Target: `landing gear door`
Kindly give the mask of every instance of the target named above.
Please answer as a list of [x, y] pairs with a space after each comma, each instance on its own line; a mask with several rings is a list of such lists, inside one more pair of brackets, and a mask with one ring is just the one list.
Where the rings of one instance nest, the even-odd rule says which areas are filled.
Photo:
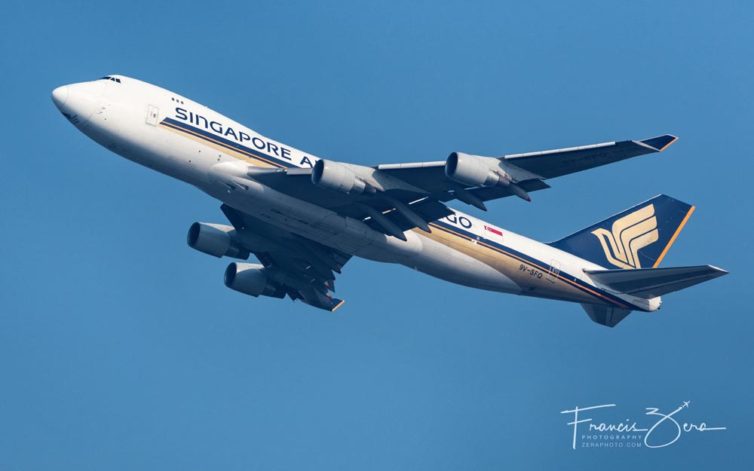
[[159, 115], [159, 107], [152, 105], [148, 105], [147, 113], [146, 118], [146, 123], [153, 126], [157, 126]]

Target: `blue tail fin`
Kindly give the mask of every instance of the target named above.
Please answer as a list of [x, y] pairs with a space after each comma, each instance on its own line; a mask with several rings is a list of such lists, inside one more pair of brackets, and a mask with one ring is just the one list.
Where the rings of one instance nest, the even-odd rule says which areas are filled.
[[605, 267], [625, 269], [631, 269], [657, 267], [662, 260], [693, 212], [695, 207], [665, 195], [660, 195], [549, 245]]

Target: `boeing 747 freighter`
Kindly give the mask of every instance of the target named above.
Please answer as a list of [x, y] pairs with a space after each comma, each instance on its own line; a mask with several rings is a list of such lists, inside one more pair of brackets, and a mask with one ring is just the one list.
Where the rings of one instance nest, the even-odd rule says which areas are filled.
[[553, 243], [541, 243], [446, 206], [452, 199], [485, 210], [487, 201], [512, 196], [529, 201], [532, 192], [549, 188], [549, 179], [646, 154], [662, 152], [677, 139], [670, 135], [490, 158], [454, 151], [443, 161], [364, 166], [324, 159], [268, 138], [204, 106], [174, 92], [126, 76], [109, 75], [97, 80], [62, 86], [51, 92], [54, 103], [66, 118], [85, 135], [123, 157], [190, 184], [222, 202], [221, 209], [230, 224], [194, 222], [188, 230], [188, 246], [210, 255], [247, 260], [252, 253], [260, 263], [232, 262], [225, 271], [225, 285], [250, 296], [288, 297], [333, 312], [344, 302], [334, 297], [334, 280], [352, 256], [403, 265], [447, 281], [480, 289], [580, 303], [594, 322], [613, 327], [633, 311], [655, 312], [661, 306], [661, 296], [725, 274], [724, 270], [709, 265], [659, 268], [662, 260], [693, 212], [695, 207], [662, 194]]

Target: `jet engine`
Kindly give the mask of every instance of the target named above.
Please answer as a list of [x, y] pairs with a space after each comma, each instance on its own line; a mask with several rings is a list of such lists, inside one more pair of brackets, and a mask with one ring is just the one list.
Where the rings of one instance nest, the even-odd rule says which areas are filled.
[[503, 186], [507, 188], [515, 195], [527, 201], [531, 201], [528, 194], [514, 179], [511, 175], [502, 168], [501, 163], [498, 159], [489, 157], [476, 156], [458, 152], [452, 152], [446, 160], [445, 169], [445, 173], [447, 177], [466, 186], [480, 187]]
[[280, 287], [273, 284], [269, 279], [263, 266], [259, 264], [239, 263], [234, 262], [228, 265], [225, 271], [224, 278], [224, 282], [227, 287], [236, 291], [256, 297], [261, 296], [284, 297], [285, 293]]
[[445, 174], [451, 179], [468, 186], [482, 187], [489, 186], [494, 186], [501, 182], [501, 178], [510, 181], [509, 176], [499, 167], [499, 161], [495, 158], [476, 156], [458, 152], [452, 152], [446, 160], [445, 170]]
[[226, 256], [234, 258], [245, 259], [249, 258], [249, 252], [241, 247], [237, 242], [234, 228], [226, 225], [196, 222], [191, 225], [187, 235], [187, 242], [190, 247], [201, 252], [217, 257], [221, 257]]
[[331, 161], [320, 159], [316, 163], [313, 168], [311, 176], [312, 183], [318, 186], [343, 193], [363, 193], [368, 190], [369, 186], [360, 178], [346, 165]]

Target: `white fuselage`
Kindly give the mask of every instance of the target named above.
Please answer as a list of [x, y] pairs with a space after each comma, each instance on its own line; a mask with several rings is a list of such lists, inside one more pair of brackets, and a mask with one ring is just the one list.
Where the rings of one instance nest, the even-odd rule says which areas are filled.
[[377, 232], [361, 220], [343, 216], [333, 211], [281, 192], [248, 178], [244, 172], [250, 165], [262, 167], [312, 167], [319, 158], [266, 137], [202, 105], [165, 89], [124, 76], [113, 76], [105, 79], [74, 84], [56, 89], [52, 97], [60, 109], [83, 133], [107, 148], [133, 161], [191, 184], [234, 208], [282, 229], [350, 254], [378, 261], [401, 264], [447, 281], [481, 289], [631, 309], [656, 310], [660, 299], [648, 300], [610, 291], [594, 283], [582, 270], [603, 268], [590, 262], [547, 245], [505, 230], [459, 211], [430, 225], [431, 233], [414, 230], [406, 232], [406, 241]]

